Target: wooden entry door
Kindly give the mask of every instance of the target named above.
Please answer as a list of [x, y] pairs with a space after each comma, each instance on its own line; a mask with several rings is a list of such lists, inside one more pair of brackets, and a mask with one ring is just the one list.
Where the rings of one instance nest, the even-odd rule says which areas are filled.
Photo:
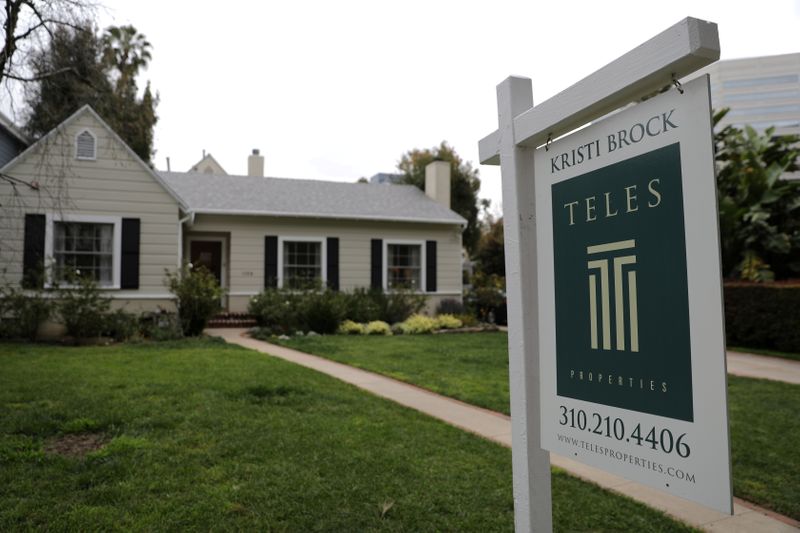
[[208, 269], [215, 277], [222, 287], [222, 241], [212, 241], [192, 240], [190, 244], [190, 262], [196, 267], [201, 265]]

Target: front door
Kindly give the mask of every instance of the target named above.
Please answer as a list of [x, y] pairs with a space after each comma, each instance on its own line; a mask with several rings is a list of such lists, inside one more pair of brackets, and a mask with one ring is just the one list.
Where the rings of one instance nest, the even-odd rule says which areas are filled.
[[190, 261], [194, 267], [203, 266], [211, 272], [222, 287], [222, 241], [212, 241], [192, 240], [190, 244]]

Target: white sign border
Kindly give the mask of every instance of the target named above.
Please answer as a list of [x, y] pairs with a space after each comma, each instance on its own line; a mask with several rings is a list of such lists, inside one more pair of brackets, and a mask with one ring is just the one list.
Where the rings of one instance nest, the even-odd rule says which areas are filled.
[[[732, 514], [730, 455], [728, 429], [725, 351], [716, 191], [711, 130], [709, 80], [706, 75], [685, 84], [683, 94], [675, 89], [618, 113], [537, 150], [535, 154], [539, 305], [542, 447], [551, 451], [687, 499], [693, 500], [725, 513]], [[551, 185], [671, 144], [680, 143], [685, 228], [692, 370], [694, 421], [689, 422], [558, 396], [556, 390], [553, 239]], [[691, 448], [691, 455], [684, 460], [673, 453], [667, 455], [649, 448], [558, 425], [560, 404], [591, 413], [600, 410], [603, 416], [619, 417], [626, 421], [627, 432], [638, 423], [643, 427], [670, 428], [675, 437], [685, 432]], [[607, 136], [675, 108], [671, 120], [678, 128], [612, 152], [607, 153]], [[551, 173], [550, 157], [600, 138], [601, 155], [578, 166]], [[676, 468], [695, 477], [694, 484], [657, 473], [657, 466]], [[579, 437], [588, 445], [581, 448], [559, 442], [557, 434]], [[635, 458], [649, 461], [646, 466], [631, 461]], [[624, 461], [615, 457], [623, 453]]]

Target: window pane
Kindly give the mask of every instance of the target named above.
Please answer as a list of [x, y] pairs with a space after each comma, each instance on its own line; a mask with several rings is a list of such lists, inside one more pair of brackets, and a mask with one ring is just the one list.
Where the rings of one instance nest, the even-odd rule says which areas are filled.
[[421, 286], [421, 245], [395, 244], [389, 244], [387, 247], [387, 284], [389, 289], [402, 289], [419, 290]]
[[53, 277], [57, 281], [70, 280], [73, 275], [88, 276], [102, 286], [113, 284], [113, 224], [65, 222], [54, 222], [54, 257], [56, 270]]
[[322, 276], [321, 259], [321, 243], [306, 241], [284, 241], [283, 256], [283, 282], [285, 287], [294, 288], [307, 288], [320, 280]]

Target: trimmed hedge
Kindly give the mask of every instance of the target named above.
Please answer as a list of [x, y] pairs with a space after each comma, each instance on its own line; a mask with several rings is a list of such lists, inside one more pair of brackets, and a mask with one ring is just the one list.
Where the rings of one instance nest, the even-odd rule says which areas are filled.
[[800, 283], [777, 283], [771, 284], [738, 282], [724, 284], [726, 336], [728, 345], [753, 348], [771, 349], [787, 352], [800, 353]]

